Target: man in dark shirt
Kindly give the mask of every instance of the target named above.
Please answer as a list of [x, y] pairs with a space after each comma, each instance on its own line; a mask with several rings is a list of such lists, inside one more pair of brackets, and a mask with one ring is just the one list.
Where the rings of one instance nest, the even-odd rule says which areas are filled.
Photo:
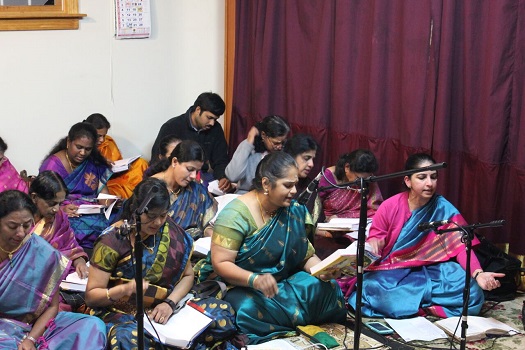
[[[215, 179], [219, 180], [219, 187], [222, 191], [227, 192], [231, 191], [232, 186], [225, 174], [225, 169], [229, 161], [226, 139], [222, 127], [216, 120], [224, 113], [225, 108], [225, 104], [222, 98], [216, 93], [206, 92], [199, 95], [194, 103], [185, 114], [170, 119], [163, 124], [157, 136], [152, 148], [151, 160], [158, 159], [159, 149], [159, 144], [165, 136], [172, 135], [182, 140], [193, 140], [198, 142], [203, 148], [206, 156], [206, 160], [201, 170], [203, 175], [203, 179], [209, 181]], [[213, 174], [209, 174], [210, 168], [213, 169]]]

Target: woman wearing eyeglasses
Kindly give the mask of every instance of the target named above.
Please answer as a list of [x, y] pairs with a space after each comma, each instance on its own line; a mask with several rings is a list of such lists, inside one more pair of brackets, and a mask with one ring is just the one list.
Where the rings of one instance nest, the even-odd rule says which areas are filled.
[[[173, 312], [175, 306], [190, 290], [193, 285], [193, 272], [190, 260], [192, 252], [192, 238], [167, 215], [170, 203], [168, 190], [164, 181], [154, 178], [148, 178], [137, 185], [131, 198], [125, 202], [121, 219], [103, 232], [96, 242], [90, 262], [89, 278], [86, 290], [86, 304], [93, 309], [93, 313], [106, 323], [109, 341], [112, 346], [121, 349], [131, 349], [137, 346], [136, 322], [134, 315], [136, 311], [135, 296], [135, 263], [143, 264], [143, 274], [144, 307], [151, 307], [150, 319], [160, 323], [165, 324]], [[148, 211], [140, 215], [143, 258], [141, 262], [134, 262], [133, 253], [135, 242], [135, 232], [125, 232], [123, 219], [131, 222], [134, 213], [156, 187], [156, 193], [147, 206]], [[154, 343], [151, 337], [145, 337], [145, 348], [149, 349]]]
[[242, 194], [251, 190], [253, 178], [254, 179], [257, 166], [262, 159], [268, 154], [273, 152], [282, 150], [290, 129], [288, 124], [281, 116], [272, 115], [265, 118], [250, 129], [246, 139], [239, 144], [230, 162], [226, 168], [225, 173], [228, 178], [231, 182], [237, 183], [236, 194]]
[[0, 349], [33, 350], [38, 349], [90, 349], [99, 350], [105, 348], [106, 340], [104, 323], [95, 317], [79, 313], [59, 312], [59, 284], [68, 272], [71, 262], [41, 237], [30, 232], [33, 226], [33, 217], [37, 210], [30, 197], [24, 193], [13, 189], [0, 193]]
[[[339, 188], [337, 186], [357, 180], [359, 178], [366, 178], [372, 176], [378, 170], [378, 163], [374, 155], [370, 150], [362, 149], [358, 149], [340, 156], [335, 166], [325, 169], [324, 176], [320, 179], [319, 188], [328, 187], [334, 187], [329, 189], [319, 192], [326, 222], [333, 218], [359, 218], [361, 205], [361, 196], [359, 192], [359, 186]], [[342, 232], [317, 230], [316, 235], [316, 248], [320, 257], [323, 258], [337, 249], [345, 248], [351, 243]], [[369, 192], [367, 202], [367, 218], [373, 217], [379, 206], [383, 200], [380, 190], [376, 182], [369, 183]]]

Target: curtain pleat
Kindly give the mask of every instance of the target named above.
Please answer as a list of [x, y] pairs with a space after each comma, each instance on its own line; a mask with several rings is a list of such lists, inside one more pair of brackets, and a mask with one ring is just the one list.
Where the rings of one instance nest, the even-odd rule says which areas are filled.
[[[480, 232], [496, 242], [509, 242], [515, 252], [525, 253], [525, 214], [522, 202], [525, 192], [525, 144], [524, 101], [525, 0], [478, 1], [412, 0], [322, 0], [252, 0], [248, 1], [236, 0], [235, 61], [230, 136], [230, 149], [232, 153], [253, 124], [267, 115], [278, 114], [290, 121], [293, 132], [311, 133], [321, 145], [313, 175], [323, 166], [332, 166], [341, 154], [359, 147], [372, 149], [380, 163], [379, 175], [402, 171], [407, 155], [419, 151], [430, 152], [438, 162], [447, 162], [448, 167], [439, 174], [439, 191], [455, 204], [470, 223], [506, 219], [504, 228], [487, 229]], [[400, 191], [402, 178], [379, 183], [384, 195], [388, 197]]]

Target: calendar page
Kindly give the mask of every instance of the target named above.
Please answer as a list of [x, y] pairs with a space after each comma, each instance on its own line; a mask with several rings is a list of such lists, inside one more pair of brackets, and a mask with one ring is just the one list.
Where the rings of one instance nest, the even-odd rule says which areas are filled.
[[150, 37], [151, 31], [151, 23], [150, 0], [116, 0], [115, 6], [116, 26], [116, 38], [119, 39], [142, 38], [146, 38]]

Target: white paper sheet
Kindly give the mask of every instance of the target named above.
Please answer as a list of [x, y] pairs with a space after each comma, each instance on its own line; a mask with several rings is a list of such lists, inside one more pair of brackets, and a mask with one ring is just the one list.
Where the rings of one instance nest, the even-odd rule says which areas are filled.
[[398, 335], [402, 337], [404, 341], [408, 342], [416, 340], [425, 341], [430, 341], [438, 339], [444, 339], [448, 338], [447, 334], [442, 330], [424, 317], [415, 317], [417, 318], [403, 319], [391, 319], [385, 318], [385, 320], [395, 331]]

